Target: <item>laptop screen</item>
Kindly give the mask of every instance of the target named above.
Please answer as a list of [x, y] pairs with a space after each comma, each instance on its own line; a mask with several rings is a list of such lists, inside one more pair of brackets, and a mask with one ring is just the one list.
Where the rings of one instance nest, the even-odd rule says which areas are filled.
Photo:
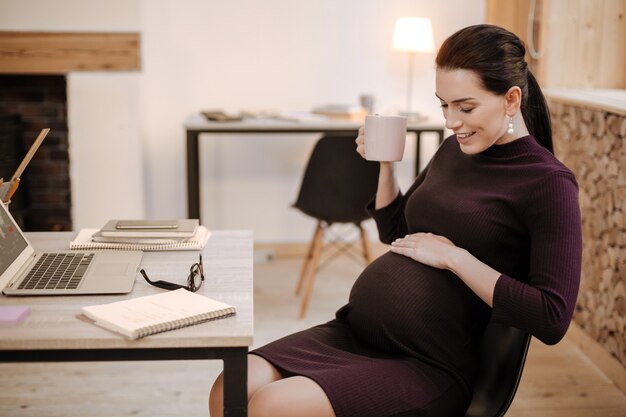
[[6, 270], [24, 250], [28, 246], [27, 242], [19, 231], [13, 220], [7, 212], [5, 206], [0, 202], [0, 275], [2, 275]]

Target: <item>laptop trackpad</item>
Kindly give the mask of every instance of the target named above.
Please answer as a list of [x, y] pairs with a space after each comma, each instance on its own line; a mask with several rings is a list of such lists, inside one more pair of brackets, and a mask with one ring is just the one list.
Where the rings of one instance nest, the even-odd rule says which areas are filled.
[[112, 275], [116, 276], [121, 275], [126, 275], [129, 265], [128, 263], [108, 263], [98, 262], [93, 267], [93, 273], [99, 275]]

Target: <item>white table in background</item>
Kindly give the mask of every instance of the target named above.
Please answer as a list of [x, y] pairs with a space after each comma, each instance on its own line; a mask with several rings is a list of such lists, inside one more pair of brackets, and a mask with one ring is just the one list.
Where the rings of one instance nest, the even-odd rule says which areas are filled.
[[[202, 114], [196, 114], [189, 117], [184, 124], [186, 131], [187, 192], [187, 202], [188, 218], [201, 219], [201, 211], [199, 171], [200, 164], [199, 139], [201, 133], [220, 134], [276, 134], [293, 133], [352, 134], [356, 138], [359, 127], [363, 125], [363, 121], [337, 120], [331, 119], [320, 121], [294, 121], [274, 119], [245, 119], [241, 121], [227, 122], [214, 122], [207, 120]], [[444, 127], [441, 123], [417, 122], [407, 124], [407, 132], [416, 134], [415, 174], [420, 173], [420, 142], [422, 134], [428, 132], [438, 133], [439, 145], [444, 139]]]

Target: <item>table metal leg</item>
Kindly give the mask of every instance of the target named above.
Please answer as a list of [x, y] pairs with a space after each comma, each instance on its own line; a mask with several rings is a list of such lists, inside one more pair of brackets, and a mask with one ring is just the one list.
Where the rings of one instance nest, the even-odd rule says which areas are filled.
[[420, 170], [420, 166], [421, 144], [421, 135], [424, 131], [417, 131], [415, 132], [416, 136], [416, 145], [415, 166], [415, 172], [414, 176], [417, 177], [418, 174], [419, 176]]
[[247, 360], [248, 348], [232, 348], [223, 353], [224, 369], [224, 417], [247, 417]]
[[199, 156], [199, 132], [193, 131], [187, 131], [187, 142], [186, 146], [187, 158], [187, 202], [188, 218], [193, 219], [200, 219], [200, 205]]
[[441, 145], [444, 140], [444, 129], [438, 129], [434, 130], [430, 129], [424, 130], [418, 129], [413, 131], [416, 135], [416, 144], [415, 167], [415, 176], [419, 175], [421, 171], [420, 161], [421, 149], [421, 135], [426, 132], [433, 132], [437, 133], [438, 137], [438, 144]]
[[442, 128], [441, 130], [437, 130], [438, 137], [439, 141], [439, 145], [441, 145], [444, 140], [444, 131]]

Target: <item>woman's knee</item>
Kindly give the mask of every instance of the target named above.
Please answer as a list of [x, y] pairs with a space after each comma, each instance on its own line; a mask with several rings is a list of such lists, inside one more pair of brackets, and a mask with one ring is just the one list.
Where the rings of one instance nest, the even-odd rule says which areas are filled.
[[[265, 385], [282, 378], [282, 376], [276, 368], [270, 363], [264, 359], [256, 355], [248, 355], [248, 369], [247, 376], [248, 395], [248, 399], [260, 388]], [[211, 390], [210, 397], [221, 401], [223, 393], [224, 375], [222, 371], [215, 381]]]
[[284, 415], [284, 396], [268, 385], [269, 386], [260, 387], [249, 400], [248, 405], [248, 417], [280, 417]]
[[309, 378], [296, 376], [279, 380], [261, 387], [248, 401], [249, 417], [291, 417], [295, 416], [306, 417], [335, 417], [333, 408], [327, 396], [320, 386]]
[[252, 354], [248, 356], [248, 399], [249, 401], [255, 392], [264, 386], [282, 378], [282, 376], [278, 370], [269, 362], [263, 358], [256, 355]]
[[223, 408], [223, 373], [220, 374], [215, 381], [210, 391], [209, 398], [209, 408], [211, 417], [221, 417]]
[[[269, 362], [257, 355], [248, 355], [248, 372], [247, 397], [249, 401], [256, 392], [264, 386], [282, 378], [280, 372]], [[215, 415], [220, 416], [223, 405], [224, 374], [220, 373], [212, 386], [209, 397], [209, 408], [211, 412], [211, 416]]]

